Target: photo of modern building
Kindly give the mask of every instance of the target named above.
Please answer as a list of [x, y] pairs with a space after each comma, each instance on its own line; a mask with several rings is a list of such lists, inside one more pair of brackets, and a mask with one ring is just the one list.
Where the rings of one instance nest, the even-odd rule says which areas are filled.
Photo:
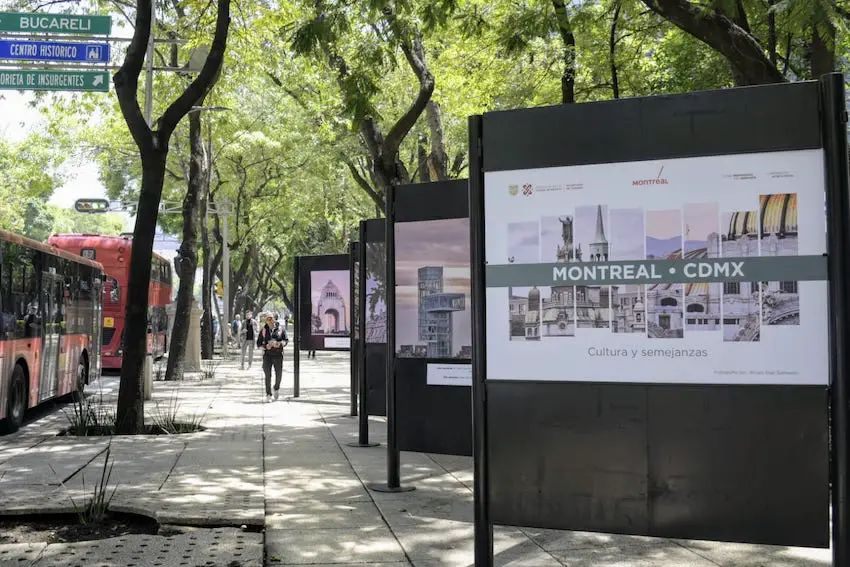
[[469, 220], [462, 218], [428, 221], [396, 223], [395, 228], [396, 262], [396, 338], [398, 357], [454, 358], [469, 358], [471, 343]]
[[[613, 261], [624, 261], [644, 259], [645, 249], [644, 211], [640, 209], [611, 209], [609, 214], [610, 222], [610, 241], [609, 258]], [[611, 328], [614, 333], [646, 333], [646, 315], [644, 285], [623, 285], [619, 286], [611, 286], [613, 301]]]
[[[609, 260], [609, 244], [605, 233], [608, 209], [606, 205], [595, 205], [593, 206], [580, 206], [575, 208], [574, 239], [574, 252], [575, 262], [603, 262]], [[611, 286], [577, 286], [575, 290], [576, 322], [577, 328], [609, 328], [611, 319]]]
[[381, 344], [387, 342], [386, 325], [385, 282], [386, 270], [386, 259], [385, 246], [384, 242], [366, 243], [366, 284], [364, 309], [365, 313], [365, 335], [367, 343], [376, 343]]
[[[684, 338], [684, 285], [677, 283], [659, 283], [646, 286], [647, 337], [652, 338]], [[665, 259], [676, 260], [682, 258], [682, 213], [680, 209], [647, 211], [645, 220], [646, 232], [646, 259]]]
[[335, 336], [348, 336], [350, 331], [348, 317], [348, 304], [350, 297], [350, 275], [348, 270], [335, 270], [331, 271], [311, 271], [312, 335]]
[[[761, 256], [794, 256], [798, 255], [797, 194], [783, 194], [761, 195], [759, 215], [761, 224], [760, 235], [761, 244], [760, 248]], [[761, 283], [762, 325], [800, 325], [798, 281], [773, 281]]]
[[[696, 260], [720, 257], [719, 206], [715, 203], [684, 204], [683, 211], [684, 233], [684, 258]], [[690, 331], [719, 331], [721, 327], [721, 319], [722, 283], [687, 283], [684, 288], [685, 298], [685, 330]]]
[[[723, 291], [722, 309], [723, 321], [723, 338], [725, 342], [752, 342], [760, 340], [761, 315], [760, 286], [757, 282], [727, 282], [722, 283]], [[726, 258], [756, 256], [759, 252], [759, 218], [758, 211], [746, 211], [724, 212], [721, 217], [721, 225], [723, 232], [721, 236], [721, 255]]]

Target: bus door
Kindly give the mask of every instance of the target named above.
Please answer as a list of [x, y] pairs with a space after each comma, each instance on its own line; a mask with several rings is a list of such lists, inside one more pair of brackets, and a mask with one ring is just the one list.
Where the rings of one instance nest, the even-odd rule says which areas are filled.
[[102, 345], [103, 314], [102, 305], [102, 286], [101, 275], [96, 275], [93, 280], [92, 305], [92, 335], [90, 343], [90, 379], [93, 380], [99, 378], [101, 373], [102, 363], [101, 357]]
[[39, 402], [55, 396], [58, 391], [59, 354], [60, 340], [60, 308], [61, 294], [63, 290], [62, 278], [53, 271], [48, 272], [42, 272], [42, 299], [41, 303], [42, 331], [41, 367], [39, 383]]

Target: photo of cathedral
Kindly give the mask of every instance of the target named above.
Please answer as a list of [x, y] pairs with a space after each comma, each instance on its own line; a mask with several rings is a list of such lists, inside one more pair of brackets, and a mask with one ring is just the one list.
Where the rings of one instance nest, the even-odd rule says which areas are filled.
[[[684, 258], [696, 260], [720, 257], [719, 208], [717, 203], [684, 204], [683, 211], [684, 233]], [[687, 283], [684, 288], [685, 302], [685, 331], [719, 331], [721, 327], [721, 307], [722, 283]]]
[[508, 287], [509, 299], [510, 337], [510, 341], [540, 340], [540, 290], [535, 287]]
[[[675, 283], [661, 283], [646, 285], [646, 302], [647, 336], [651, 338], [683, 338], [684, 334], [684, 285]], [[646, 212], [646, 259], [664, 259], [677, 260], [682, 258], [682, 210], [658, 210]]]
[[311, 271], [312, 335], [317, 336], [349, 336], [348, 304], [350, 299], [350, 275], [348, 270], [335, 270], [331, 271]]
[[[571, 337], [575, 335], [575, 286], [540, 287], [541, 297], [541, 336], [546, 337]], [[574, 221], [572, 215], [562, 215], [541, 218], [541, 253], [542, 261], [564, 263], [575, 261], [573, 242], [573, 225]]]
[[[645, 253], [644, 213], [642, 209], [612, 209], [609, 214], [610, 222], [610, 245], [609, 256], [611, 261], [623, 261], [644, 259]], [[611, 327], [613, 333], [646, 333], [646, 315], [644, 289], [644, 285], [622, 285], [620, 286], [611, 286], [613, 302]]]
[[[728, 342], [752, 342], [760, 340], [761, 313], [760, 286], [757, 282], [723, 282], [722, 312], [723, 316], [723, 341]], [[759, 211], [724, 212], [721, 218], [721, 253], [724, 258], [759, 256]]]
[[[593, 206], [580, 206], [575, 208], [574, 239], [574, 256], [576, 262], [605, 262], [609, 260], [609, 244], [605, 234], [608, 209], [606, 205], [597, 205]], [[611, 319], [611, 286], [577, 286], [575, 292], [576, 328], [609, 328]]]
[[[797, 194], [783, 194], [761, 195], [759, 208], [761, 249], [761, 256], [796, 256], [798, 252], [797, 217]], [[798, 281], [761, 282], [762, 325], [800, 325]]]

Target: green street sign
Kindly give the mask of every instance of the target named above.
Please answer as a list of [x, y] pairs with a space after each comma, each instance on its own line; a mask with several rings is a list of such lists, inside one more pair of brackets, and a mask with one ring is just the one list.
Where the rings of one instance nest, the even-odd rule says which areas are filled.
[[109, 71], [102, 71], [64, 70], [60, 71], [32, 70], [8, 70], [0, 69], [0, 90], [66, 91], [109, 92]]
[[88, 35], [110, 35], [112, 25], [111, 16], [87, 16], [55, 14], [0, 12], [0, 32], [17, 32]]

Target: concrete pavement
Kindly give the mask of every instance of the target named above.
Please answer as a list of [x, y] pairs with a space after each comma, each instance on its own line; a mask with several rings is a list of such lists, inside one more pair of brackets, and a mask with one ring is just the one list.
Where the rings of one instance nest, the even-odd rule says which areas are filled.
[[[464, 457], [402, 453], [402, 482], [416, 486], [415, 492], [390, 494], [370, 492], [365, 485], [386, 480], [386, 448], [352, 448], [345, 444], [356, 439], [357, 419], [348, 416], [348, 353], [318, 353], [316, 360], [302, 360], [301, 399], [286, 399], [291, 394], [292, 364], [287, 357], [281, 400], [266, 405], [259, 368], [240, 372], [236, 363], [223, 364], [214, 380], [154, 384], [154, 403], [147, 403], [148, 412], [178, 404], [181, 415], [204, 415], [205, 432], [175, 436], [117, 437], [112, 439], [113, 480], [120, 483], [111, 509], [148, 515], [163, 524], [217, 527], [167, 536], [131, 536], [76, 544], [0, 545], [0, 564], [40, 567], [83, 561], [84, 565], [212, 565], [231, 566], [287, 565], [472, 566], [472, 460]], [[830, 565], [828, 550], [701, 542], [522, 528], [498, 527], [495, 531], [497, 564], [514, 566], [627, 567], [741, 566], [806, 567]], [[0, 510], [3, 514], [72, 511], [69, 494], [79, 503], [86, 498], [82, 478], [89, 489], [102, 464], [109, 439], [55, 437], [67, 421], [59, 410], [25, 426], [18, 434], [0, 438]], [[117, 395], [117, 377], [107, 377], [89, 386], [87, 391], [113, 404]], [[371, 419], [370, 438], [383, 443], [386, 436], [382, 419]]]

